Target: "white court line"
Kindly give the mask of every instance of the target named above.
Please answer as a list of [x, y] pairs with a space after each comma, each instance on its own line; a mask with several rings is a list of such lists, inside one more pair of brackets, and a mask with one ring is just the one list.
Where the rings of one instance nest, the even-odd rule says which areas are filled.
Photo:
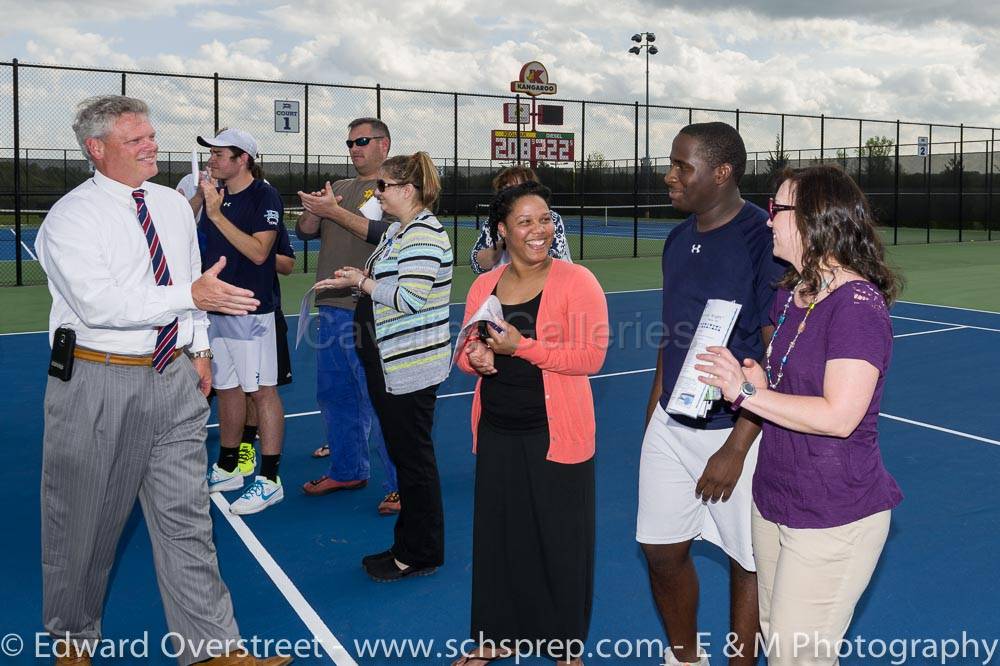
[[[591, 379], [599, 379], [627, 375], [652, 372], [655, 368], [644, 369], [603, 374], [591, 376]], [[438, 395], [437, 399], [445, 399], [473, 395], [475, 391], [467, 391]], [[319, 415], [320, 411], [316, 411], [302, 412], [290, 414], [286, 414], [284, 418], [288, 419], [306, 416]], [[207, 424], [207, 428], [211, 429], [220, 427], [218, 423]]]
[[1000, 441], [979, 436], [918, 421], [908, 419], [884, 413], [879, 413], [881, 417], [945, 433], [977, 441], [1000, 446]]
[[[937, 307], [963, 311], [991, 314], [1000, 314], [995, 312], [950, 306], [920, 303], [904, 301], [897, 301], [901, 303], [908, 303], [916, 305], [924, 305], [930, 307]], [[959, 325], [954, 322], [945, 322], [911, 318], [895, 315], [891, 315], [892, 318], [938, 324], [949, 326], [954, 326]], [[646, 289], [605, 292], [606, 295], [613, 295], [661, 291], [661, 287], [660, 288]], [[7, 336], [37, 334], [48, 334], [47, 330], [34, 331], [7, 333], [0, 333], [0, 337]], [[972, 326], [968, 325], [964, 327], [995, 332], [1000, 332], [1000, 329]], [[285, 313], [286, 319], [299, 317], [297, 313]], [[464, 306], [465, 304], [461, 302], [457, 302], [448, 304], [452, 307]], [[312, 317], [319, 313], [315, 311], [310, 313]]]
[[[33, 260], [38, 261], [37, 257], [32, 251], [25, 243], [22, 239], [19, 244], [26, 250]], [[13, 229], [8, 229], [16, 239], [17, 237], [16, 231]]]
[[987, 331], [990, 332], [1000, 332], [1000, 329], [970, 325], [960, 325], [954, 322], [948, 322], [901, 316], [891, 315], [891, 317], [896, 319], [926, 323], [937, 324], [945, 326], [959, 326], [964, 328]]
[[966, 326], [956, 326], [952, 327], [940, 329], [935, 329], [927, 331], [922, 331], [904, 334], [895, 335], [894, 338], [900, 338], [923, 335], [931, 334], [950, 331], [966, 329]]
[[246, 524], [242, 518], [230, 512], [230, 503], [219, 493], [212, 493], [211, 499], [244, 544], [325, 651], [337, 666], [358, 666], [356, 662], [327, 626]]
[[917, 305], [930, 307], [951, 309], [963, 311], [991, 314], [1000, 314], [1000, 312], [986, 310], [944, 305], [899, 300], [896, 302], [901, 303]]

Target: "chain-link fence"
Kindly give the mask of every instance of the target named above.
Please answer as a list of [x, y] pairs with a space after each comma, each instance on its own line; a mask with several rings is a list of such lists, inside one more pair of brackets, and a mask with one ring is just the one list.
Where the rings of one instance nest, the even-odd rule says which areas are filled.
[[[521, 96], [440, 92], [300, 82], [63, 67], [13, 62], [0, 63], [0, 89], [12, 103], [0, 105], [0, 286], [43, 283], [45, 279], [34, 256], [34, 238], [47, 210], [61, 196], [91, 175], [69, 127], [78, 101], [96, 94], [121, 93], [144, 99], [150, 106], [160, 148], [158, 182], [173, 187], [188, 172], [196, 138], [230, 125], [252, 132], [258, 140], [266, 178], [280, 191], [289, 210], [300, 206], [296, 191], [317, 189], [325, 182], [356, 175], [344, 143], [348, 122], [357, 117], [378, 116], [391, 127], [393, 155], [427, 150], [440, 170], [443, 188], [437, 214], [451, 232], [457, 258], [467, 256], [483, 221], [492, 177], [499, 168], [518, 162], [530, 163], [553, 192], [553, 207], [563, 215], [574, 258], [658, 256], [665, 236], [682, 215], [670, 207], [664, 184], [672, 138], [687, 123], [720, 120], [738, 127], [748, 149], [748, 164], [740, 185], [745, 197], [763, 206], [774, 189], [774, 178], [783, 168], [823, 163], [838, 163], [860, 183], [875, 207], [884, 237], [890, 244], [991, 240], [994, 227], [995, 130], [991, 128], [696, 108], [589, 100], [539, 99], [536, 103], [563, 107], [562, 125], [533, 125], [534, 102]], [[299, 131], [278, 131], [276, 103], [287, 101], [299, 106]], [[506, 104], [532, 107], [522, 124], [504, 123]], [[300, 243], [302, 271], [313, 269], [318, 244]], [[286, 215], [290, 228], [297, 216]]]

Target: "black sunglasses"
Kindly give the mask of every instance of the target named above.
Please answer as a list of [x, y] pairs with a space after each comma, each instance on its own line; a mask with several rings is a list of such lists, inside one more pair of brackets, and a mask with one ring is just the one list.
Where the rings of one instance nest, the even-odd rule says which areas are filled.
[[376, 182], [376, 187], [379, 192], [385, 192], [387, 188], [398, 186], [404, 186], [409, 183], [388, 183], [383, 179], [378, 179]]
[[795, 211], [795, 205], [781, 204], [775, 202], [774, 198], [769, 198], [768, 209], [769, 219], [773, 221], [775, 217], [775, 215], [783, 211]]
[[359, 137], [356, 139], [351, 140], [351, 139], [346, 140], [346, 144], [349, 149], [353, 147], [355, 144], [361, 147], [368, 145], [373, 139], [381, 139], [386, 138], [383, 136], [373, 136], [369, 137]]

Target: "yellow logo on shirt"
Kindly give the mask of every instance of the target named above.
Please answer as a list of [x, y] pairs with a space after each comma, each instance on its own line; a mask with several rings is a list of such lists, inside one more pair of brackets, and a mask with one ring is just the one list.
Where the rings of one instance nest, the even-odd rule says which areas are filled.
[[374, 194], [374, 188], [369, 188], [364, 191], [362, 199], [361, 205], [363, 205], [368, 202], [368, 201]]

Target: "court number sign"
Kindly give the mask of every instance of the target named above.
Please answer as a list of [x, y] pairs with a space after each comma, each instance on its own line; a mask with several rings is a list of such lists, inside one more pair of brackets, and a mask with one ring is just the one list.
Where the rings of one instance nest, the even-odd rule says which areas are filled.
[[520, 135], [520, 152], [518, 148], [518, 133], [514, 130], [492, 130], [492, 156], [493, 160], [506, 161], [527, 160], [533, 161], [562, 162], [574, 160], [574, 133], [527, 131], [521, 130]]
[[275, 112], [275, 132], [286, 133], [299, 133], [300, 124], [299, 101], [275, 100], [274, 104]]

